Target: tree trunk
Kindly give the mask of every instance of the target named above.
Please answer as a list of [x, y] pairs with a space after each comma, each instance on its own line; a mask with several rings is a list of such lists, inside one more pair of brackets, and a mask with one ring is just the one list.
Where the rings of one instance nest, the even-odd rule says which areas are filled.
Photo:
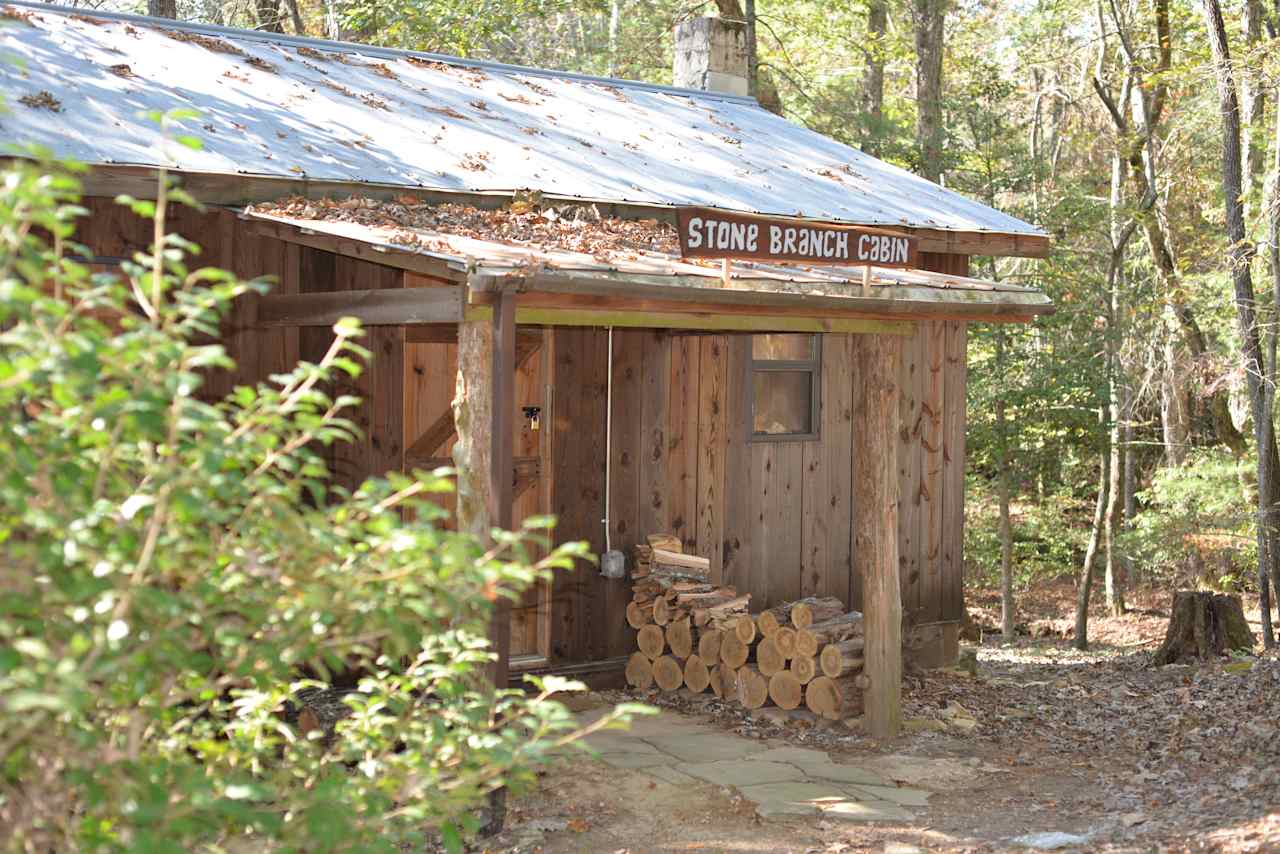
[[[1002, 393], [996, 400], [996, 432], [1001, 552], [1001, 583], [1002, 643], [1012, 643], [1015, 639], [1015, 605], [1013, 595], [1013, 546], [1010, 513], [1010, 489], [1008, 447], [1008, 428], [1006, 420], [1006, 404]], [[1005, 328], [1001, 326], [996, 329], [996, 372], [1002, 374], [1005, 367]]]
[[[1222, 181], [1229, 257], [1241, 344], [1241, 351], [1257, 448], [1258, 504], [1258, 538], [1259, 578], [1265, 576], [1272, 543], [1273, 511], [1273, 428], [1265, 388], [1270, 382], [1262, 354], [1250, 265], [1251, 246], [1247, 245], [1242, 196], [1241, 124], [1230, 53], [1219, 0], [1202, 0], [1216, 77], [1222, 126]], [[1268, 647], [1275, 644], [1270, 632], [1268, 609], [1263, 638]]]
[[259, 30], [264, 32], [283, 33], [283, 18], [280, 8], [280, 0], [255, 0], [255, 7]]
[[147, 7], [147, 14], [154, 17], [160, 17], [174, 19], [177, 17], [176, 0], [148, 0]]
[[864, 130], [862, 150], [875, 156], [881, 148], [879, 138], [883, 122], [883, 104], [884, 100], [886, 37], [888, 17], [887, 0], [868, 0], [866, 32], [862, 50], [865, 58], [863, 80], [863, 108], [867, 126]]
[[920, 175], [936, 183], [940, 182], [943, 170], [942, 80], [943, 74], [944, 28], [948, 0], [913, 0], [913, 17], [916, 54], [916, 94], [917, 106], [916, 139]]
[[1108, 497], [1104, 524], [1106, 601], [1109, 612], [1116, 617], [1126, 611], [1116, 545], [1116, 539], [1123, 520], [1123, 447], [1120, 435], [1121, 414], [1119, 349], [1122, 334], [1120, 296], [1124, 275], [1121, 211], [1125, 178], [1125, 161], [1118, 153], [1113, 157], [1110, 201], [1111, 257], [1108, 267], [1108, 282], [1107, 325], [1105, 341], [1105, 367], [1108, 395]]
[[1261, 73], [1261, 64], [1250, 61], [1250, 54], [1258, 49], [1262, 38], [1263, 9], [1260, 0], [1243, 0], [1243, 23], [1246, 57], [1240, 64], [1241, 78], [1241, 95], [1243, 114], [1243, 149], [1242, 153], [1244, 218], [1248, 221], [1251, 209], [1256, 205], [1261, 193], [1266, 151], [1266, 128], [1265, 117], [1266, 93]]
[[1220, 655], [1233, 650], [1253, 650], [1255, 639], [1244, 616], [1240, 596], [1197, 591], [1179, 591], [1175, 593], [1165, 640], [1153, 656], [1153, 665], [1161, 666], [1187, 659], [1201, 660]]
[[1185, 349], [1176, 336], [1170, 336], [1165, 342], [1163, 349], [1163, 363], [1161, 389], [1161, 424], [1166, 463], [1170, 466], [1178, 466], [1184, 462], [1190, 439], [1190, 417], [1187, 381], [1191, 368]]
[[1110, 481], [1109, 472], [1110, 454], [1105, 452], [1101, 454], [1098, 498], [1095, 507], [1092, 530], [1085, 557], [1077, 592], [1077, 603], [1075, 619], [1075, 633], [1074, 646], [1080, 650], [1086, 650], [1088, 646], [1088, 612], [1095, 564], [1104, 525], [1105, 512]]

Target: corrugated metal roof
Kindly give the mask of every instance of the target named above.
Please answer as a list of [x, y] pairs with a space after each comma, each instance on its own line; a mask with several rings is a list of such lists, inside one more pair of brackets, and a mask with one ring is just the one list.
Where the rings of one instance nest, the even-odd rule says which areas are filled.
[[[445, 231], [396, 225], [374, 226], [356, 222], [299, 218], [249, 209], [241, 215], [248, 220], [279, 224], [311, 234], [357, 241], [387, 253], [409, 253], [437, 259], [459, 274], [525, 278], [536, 275], [565, 274], [567, 282], [609, 279], [623, 284], [640, 282], [680, 288], [708, 288], [722, 295], [727, 293], [788, 294], [799, 297], [856, 299], [862, 295], [863, 267], [799, 266], [739, 261], [731, 263], [729, 288], [723, 287], [721, 262], [695, 262], [657, 251], [599, 251], [588, 253], [552, 247], [498, 242]], [[1037, 289], [917, 269], [870, 268], [869, 295], [879, 300], [892, 299], [917, 307], [923, 313], [941, 306], [962, 306], [975, 311], [999, 308], [1030, 316], [1054, 312], [1052, 301]]]
[[[660, 206], [694, 205], [843, 222], [1038, 236], [1041, 230], [771, 114], [745, 98], [367, 47], [130, 16], [83, 13], [35, 4], [12, 4], [28, 21], [0, 29], [0, 50], [22, 63], [0, 62], [0, 86], [11, 111], [0, 120], [0, 141], [37, 144], [90, 164], [166, 165], [180, 170], [368, 183], [455, 192], [511, 192], [528, 188], [559, 196]], [[168, 142], [144, 115], [177, 107], [197, 108], [203, 118], [189, 125], [205, 144], [195, 152]]]

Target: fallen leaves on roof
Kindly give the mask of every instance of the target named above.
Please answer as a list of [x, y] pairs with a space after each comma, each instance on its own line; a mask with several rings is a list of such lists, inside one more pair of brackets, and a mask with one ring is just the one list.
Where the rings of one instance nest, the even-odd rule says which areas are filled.
[[210, 51], [240, 56], [245, 55], [243, 50], [224, 40], [189, 31], [172, 29], [159, 29], [161, 33], [172, 39], [180, 42], [196, 44]]
[[594, 206], [549, 207], [538, 198], [519, 198], [508, 207], [488, 210], [461, 204], [426, 204], [404, 195], [391, 202], [357, 197], [345, 200], [292, 198], [253, 206], [255, 212], [288, 219], [352, 223], [369, 227], [393, 230], [392, 243], [446, 252], [451, 248], [440, 236], [451, 235], [541, 250], [561, 250], [585, 253], [599, 257], [612, 253], [647, 253], [680, 254], [675, 227], [652, 219], [628, 220], [601, 216]]
[[54, 112], [62, 112], [63, 108], [61, 102], [47, 90], [41, 90], [39, 93], [24, 95], [19, 100], [20, 103], [30, 108], [37, 109], [44, 109]]

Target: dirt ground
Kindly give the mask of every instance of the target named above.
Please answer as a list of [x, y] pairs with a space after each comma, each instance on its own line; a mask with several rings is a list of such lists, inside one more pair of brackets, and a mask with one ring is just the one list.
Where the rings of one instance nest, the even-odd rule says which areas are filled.
[[[1057, 851], [1280, 851], [1280, 663], [1275, 656], [1226, 658], [1192, 666], [1148, 667], [1150, 653], [1164, 636], [1169, 593], [1131, 595], [1131, 613], [1116, 619], [1095, 615], [1090, 632], [1094, 649], [1077, 653], [1062, 634], [1070, 625], [1072, 590], [1065, 584], [1041, 588], [1021, 600], [1027, 633], [1008, 646], [989, 634], [978, 647], [978, 675], [949, 670], [907, 674], [904, 686], [904, 713], [912, 730], [891, 743], [877, 743], [854, 728], [770, 712], [749, 714], [701, 694], [649, 695], [648, 701], [713, 718], [722, 728], [750, 737], [826, 749], [837, 761], [876, 768], [878, 762], [918, 760], [918, 779], [905, 781], [935, 793], [910, 823], [851, 824], [818, 819], [762, 820], [735, 790], [703, 783], [680, 787], [657, 785], [643, 773], [618, 769], [584, 757], [547, 772], [538, 791], [511, 804], [508, 832], [488, 842], [489, 851], [568, 852], [732, 851], [739, 852], [974, 851], [1032, 850], [1014, 840], [1025, 835], [1058, 831], [1078, 838]], [[970, 596], [970, 610], [981, 625], [998, 623], [998, 594], [981, 590]], [[625, 692], [608, 692], [603, 700], [636, 699]]]

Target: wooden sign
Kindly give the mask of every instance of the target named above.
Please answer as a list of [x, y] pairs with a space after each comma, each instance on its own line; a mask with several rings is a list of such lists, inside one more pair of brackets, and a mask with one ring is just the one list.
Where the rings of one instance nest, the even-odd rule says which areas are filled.
[[881, 267], [917, 267], [918, 247], [914, 237], [882, 229], [838, 225], [738, 214], [703, 208], [681, 208], [676, 212], [682, 258], [750, 259], [791, 263], [869, 265]]

